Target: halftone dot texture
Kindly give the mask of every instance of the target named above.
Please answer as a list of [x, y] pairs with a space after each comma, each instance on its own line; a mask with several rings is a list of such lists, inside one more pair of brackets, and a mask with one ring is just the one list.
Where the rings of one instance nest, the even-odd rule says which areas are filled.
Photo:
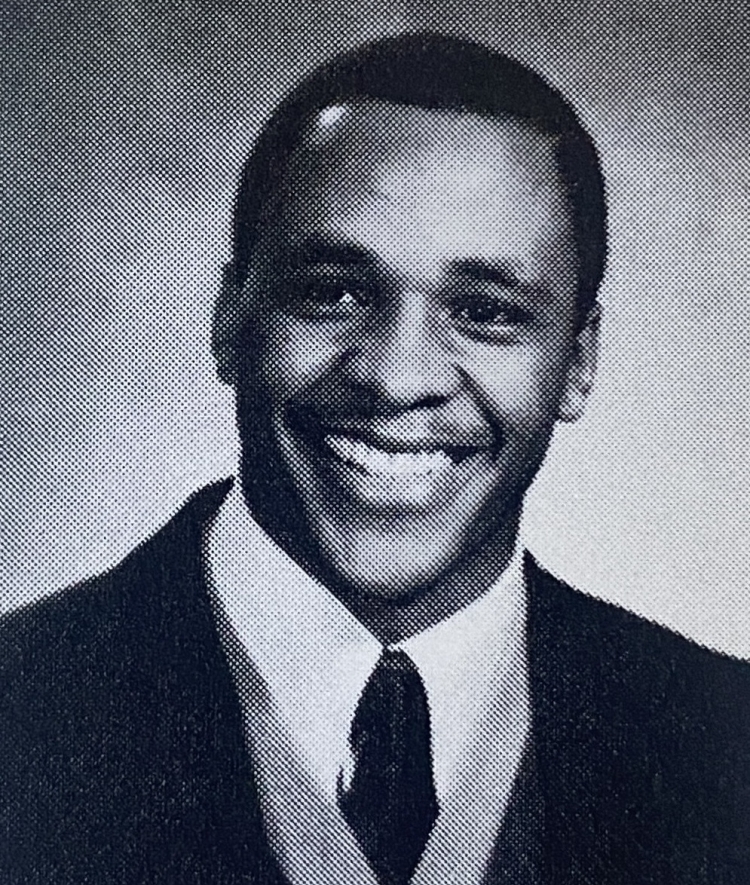
[[240, 168], [263, 120], [281, 93], [323, 56], [380, 35], [427, 27], [475, 38], [530, 63], [570, 97], [600, 147], [609, 194], [611, 258], [602, 298], [605, 310], [600, 373], [584, 422], [562, 432], [530, 497], [524, 530], [530, 548], [565, 578], [716, 647], [750, 657], [747, 440], [748, 216], [748, 14], [744, 3], [421, 3], [350, 6], [333, 2], [274, 5], [226, 3], [18, 3], [5, 4], [0, 17], [7, 48], [3, 76], [3, 308], [9, 332], [3, 363], [9, 465], [6, 476], [3, 606], [9, 609], [111, 564], [177, 509], [184, 496], [206, 480], [233, 470], [236, 449], [230, 396], [216, 383], [210, 353], [210, 318], [230, 249], [231, 208]]

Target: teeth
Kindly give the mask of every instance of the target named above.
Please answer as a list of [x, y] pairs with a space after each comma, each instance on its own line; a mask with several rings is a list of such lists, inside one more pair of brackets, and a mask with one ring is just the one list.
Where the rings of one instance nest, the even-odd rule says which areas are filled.
[[426, 475], [446, 469], [455, 463], [448, 453], [442, 450], [393, 452], [378, 448], [358, 440], [342, 436], [326, 436], [326, 443], [336, 456], [372, 474], [388, 475], [394, 477], [410, 477]]

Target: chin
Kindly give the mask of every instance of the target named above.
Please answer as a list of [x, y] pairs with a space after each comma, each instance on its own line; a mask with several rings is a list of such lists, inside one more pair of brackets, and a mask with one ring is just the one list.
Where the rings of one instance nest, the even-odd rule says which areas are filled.
[[365, 521], [336, 520], [335, 515], [318, 513], [312, 516], [310, 528], [325, 563], [326, 569], [337, 581], [356, 593], [384, 600], [407, 602], [427, 593], [461, 565], [474, 546], [468, 539], [478, 537], [478, 531], [460, 521], [432, 519], [427, 521], [417, 518], [394, 520], [388, 529], [378, 518]]
[[336, 562], [334, 558], [328, 562], [340, 580], [351, 590], [361, 595], [397, 604], [401, 603], [406, 604], [426, 594], [450, 568], [447, 564], [432, 562], [396, 562], [385, 553], [380, 557], [369, 560], [365, 557], [359, 558], [357, 562]]

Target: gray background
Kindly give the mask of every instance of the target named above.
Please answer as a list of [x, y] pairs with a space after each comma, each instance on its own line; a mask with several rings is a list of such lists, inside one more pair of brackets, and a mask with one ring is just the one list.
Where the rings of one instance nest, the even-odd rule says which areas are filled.
[[3, 2], [0, 13], [2, 43], [1, 132], [2, 252], [0, 266], [5, 343], [2, 349], [3, 542], [0, 608], [11, 607], [115, 562], [201, 483], [231, 471], [236, 448], [230, 394], [214, 380], [207, 346], [210, 310], [228, 247], [229, 210], [239, 165], [265, 112], [281, 90], [322, 55], [376, 35], [429, 25], [476, 37], [532, 63], [572, 98], [601, 145], [612, 206], [612, 258], [603, 297], [606, 313], [600, 378], [585, 421], [560, 433], [528, 503], [524, 536], [545, 564], [576, 584], [724, 650], [750, 657], [750, 481], [747, 468], [750, 206], [748, 10], [744, 2], [437, 2], [155, 3]]

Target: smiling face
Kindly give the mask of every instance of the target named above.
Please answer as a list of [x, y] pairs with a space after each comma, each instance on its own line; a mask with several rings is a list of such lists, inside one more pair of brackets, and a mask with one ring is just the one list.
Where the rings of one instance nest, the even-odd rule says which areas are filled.
[[541, 464], [556, 420], [576, 418], [592, 378], [596, 324], [579, 325], [576, 307], [577, 259], [569, 208], [556, 166], [553, 140], [518, 121], [379, 103], [327, 109], [311, 126], [304, 144], [293, 156], [282, 193], [256, 250], [254, 264], [238, 304], [224, 303], [218, 322], [245, 330], [233, 339], [245, 493], [258, 518], [291, 551], [346, 586], [378, 596], [396, 599], [425, 592], [493, 550], [510, 551], [524, 492]]

